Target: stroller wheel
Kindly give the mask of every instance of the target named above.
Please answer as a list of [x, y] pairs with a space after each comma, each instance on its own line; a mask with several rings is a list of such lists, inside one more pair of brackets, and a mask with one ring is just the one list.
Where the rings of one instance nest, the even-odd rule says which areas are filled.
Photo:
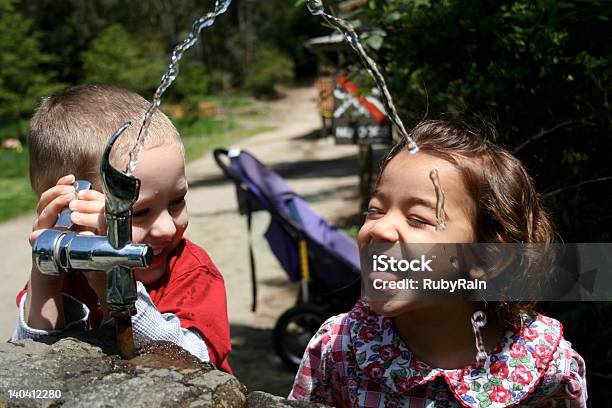
[[275, 351], [284, 363], [290, 368], [294, 370], [298, 368], [305, 350], [310, 340], [324, 322], [328, 315], [323, 309], [310, 304], [298, 304], [298, 305], [286, 311], [281, 315], [276, 324], [273, 331]]

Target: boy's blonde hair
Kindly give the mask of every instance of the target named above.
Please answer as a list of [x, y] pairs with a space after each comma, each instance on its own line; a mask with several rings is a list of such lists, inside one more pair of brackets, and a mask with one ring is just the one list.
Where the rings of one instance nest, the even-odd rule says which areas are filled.
[[[30, 161], [30, 180], [33, 189], [38, 196], [55, 184], [59, 178], [68, 174], [74, 174], [77, 179], [85, 179], [91, 181], [96, 190], [102, 191], [99, 169], [101, 157], [108, 139], [120, 126], [127, 122], [132, 122], [132, 126], [123, 133], [114, 145], [111, 156], [111, 161], [114, 166], [122, 170], [126, 168], [130, 151], [135, 144], [142, 121], [150, 103], [134, 92], [118, 87], [107, 85], [84, 85], [73, 87], [44, 98], [30, 122], [28, 141]], [[177, 131], [167, 116], [157, 110], [150, 125], [145, 148], [152, 148], [168, 143], [178, 145], [183, 150], [182, 142]]]

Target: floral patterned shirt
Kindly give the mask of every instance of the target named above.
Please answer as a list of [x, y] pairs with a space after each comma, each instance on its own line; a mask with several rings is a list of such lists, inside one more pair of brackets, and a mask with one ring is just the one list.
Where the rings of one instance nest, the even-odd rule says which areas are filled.
[[523, 328], [519, 331], [508, 331], [482, 367], [468, 366], [461, 369], [447, 369], [433, 368], [415, 358], [397, 333], [390, 318], [376, 314], [363, 299], [348, 313], [332, 317], [325, 322], [311, 340], [304, 355], [289, 398], [297, 400], [307, 400], [337, 407], [386, 407], [423, 408], [446, 407], [497, 408], [513, 406], [528, 407], [559, 407], [586, 408], [585, 364], [582, 358], [562, 336], [562, 325], [554, 319], [540, 315], [525, 316]]

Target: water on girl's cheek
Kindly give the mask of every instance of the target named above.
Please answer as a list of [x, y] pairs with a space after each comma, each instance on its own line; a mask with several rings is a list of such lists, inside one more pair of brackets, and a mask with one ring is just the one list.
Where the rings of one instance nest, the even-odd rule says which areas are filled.
[[445, 220], [445, 210], [444, 212], [445, 195], [440, 183], [439, 177], [437, 169], [432, 169], [429, 176], [433, 184], [435, 190], [436, 198], [436, 231], [443, 231], [446, 229]]

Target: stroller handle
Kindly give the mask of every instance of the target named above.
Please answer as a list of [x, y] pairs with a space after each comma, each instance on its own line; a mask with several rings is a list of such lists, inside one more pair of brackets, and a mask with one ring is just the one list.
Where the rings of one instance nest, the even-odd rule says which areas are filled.
[[235, 182], [240, 184], [241, 180], [239, 176], [234, 169], [230, 165], [228, 166], [222, 157], [229, 158], [229, 153], [227, 149], [223, 148], [217, 148], [213, 150], [213, 156], [215, 161], [225, 176], [233, 180]]

